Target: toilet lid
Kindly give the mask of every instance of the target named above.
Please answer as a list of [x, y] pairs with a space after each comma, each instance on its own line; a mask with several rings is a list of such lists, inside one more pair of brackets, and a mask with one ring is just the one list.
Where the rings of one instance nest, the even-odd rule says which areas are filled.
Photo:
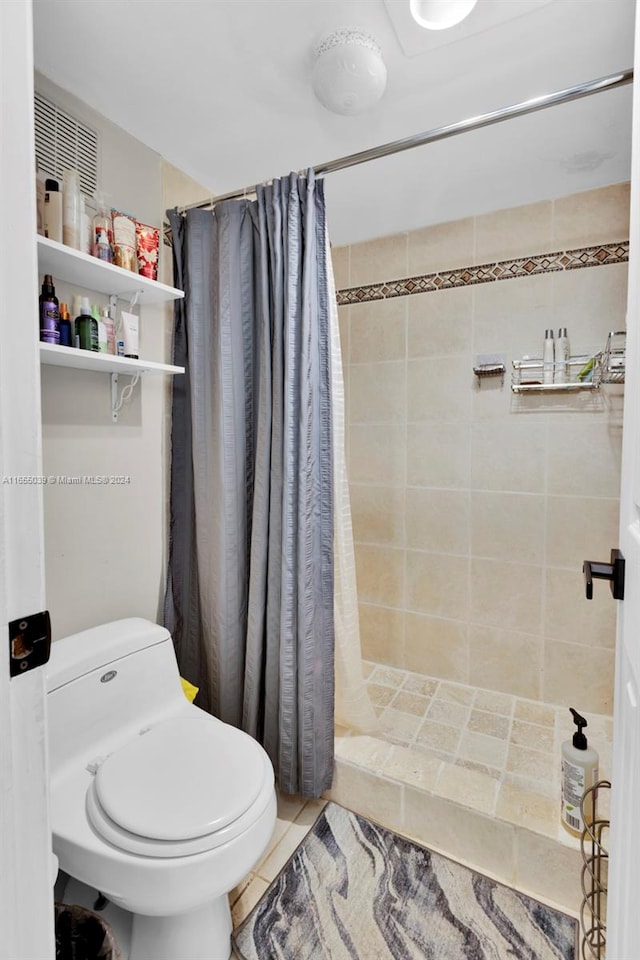
[[155, 840], [189, 840], [219, 831], [240, 817], [255, 801], [263, 785], [264, 773], [264, 755], [261, 747], [247, 734], [231, 726], [205, 718], [176, 718], [160, 722], [109, 756], [98, 769], [93, 787], [102, 809], [115, 824], [132, 834]]

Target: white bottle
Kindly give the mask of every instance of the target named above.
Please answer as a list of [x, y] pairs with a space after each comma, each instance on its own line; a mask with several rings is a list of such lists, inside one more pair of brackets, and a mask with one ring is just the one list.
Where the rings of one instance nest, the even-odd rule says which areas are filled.
[[578, 730], [573, 734], [572, 740], [567, 740], [562, 744], [561, 795], [561, 821], [566, 830], [574, 836], [580, 836], [586, 824], [592, 823], [594, 818], [594, 808], [595, 792], [589, 793], [584, 802], [584, 820], [581, 811], [581, 801], [586, 791], [598, 782], [598, 753], [592, 748], [588, 747], [587, 739], [581, 729], [587, 726], [587, 721], [572, 708], [569, 708]]
[[63, 174], [63, 244], [78, 250], [83, 249], [82, 224], [83, 206], [77, 170], [66, 170]]
[[554, 347], [553, 330], [547, 329], [545, 333], [543, 352], [543, 384], [552, 384], [554, 381]]
[[558, 331], [558, 337], [555, 343], [555, 373], [554, 382], [559, 383], [566, 383], [569, 378], [569, 374], [568, 363], [570, 355], [570, 349], [567, 328], [560, 328]]

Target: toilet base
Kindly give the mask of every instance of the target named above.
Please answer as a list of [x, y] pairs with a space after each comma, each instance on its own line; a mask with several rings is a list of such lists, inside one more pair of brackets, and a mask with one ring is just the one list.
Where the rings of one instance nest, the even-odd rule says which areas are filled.
[[[229, 960], [231, 953], [230, 941], [232, 926], [228, 897], [224, 895], [199, 908], [184, 914], [165, 917], [151, 917], [132, 913], [110, 902], [100, 913], [111, 927], [122, 956], [122, 960]], [[93, 909], [99, 892], [73, 878], [69, 878], [64, 891], [63, 902]]]
[[187, 914], [159, 917], [152, 917], [134, 914], [133, 919], [129, 960], [228, 960], [231, 956], [231, 943], [232, 923], [228, 897], [224, 895]]

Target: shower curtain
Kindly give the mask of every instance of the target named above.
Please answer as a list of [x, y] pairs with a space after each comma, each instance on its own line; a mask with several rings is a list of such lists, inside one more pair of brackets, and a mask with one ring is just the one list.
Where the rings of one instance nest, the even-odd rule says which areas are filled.
[[[173, 360], [187, 370], [173, 385], [170, 550], [164, 620], [173, 635], [181, 673], [200, 687], [199, 705], [262, 741], [272, 761], [281, 791], [316, 797], [331, 785], [333, 766], [334, 706], [334, 442], [331, 367], [335, 367], [336, 309], [326, 231], [323, 184], [310, 173], [305, 179], [294, 174], [259, 189], [256, 200], [225, 201], [209, 211], [168, 212], [173, 235], [175, 283], [185, 291], [185, 300], [176, 302]], [[347, 699], [357, 706], [357, 679]], [[354, 664], [344, 669], [340, 656], [338, 674], [353, 673]], [[343, 614], [338, 615], [341, 638]]]

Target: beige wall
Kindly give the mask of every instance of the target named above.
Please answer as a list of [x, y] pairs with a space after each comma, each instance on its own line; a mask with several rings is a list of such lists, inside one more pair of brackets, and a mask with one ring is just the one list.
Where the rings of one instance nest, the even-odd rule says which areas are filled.
[[[121, 475], [131, 477], [126, 486], [48, 485], [44, 488], [45, 508], [46, 591], [55, 639], [104, 621], [134, 615], [157, 619], [164, 590], [165, 558], [163, 417], [165, 408], [165, 377], [144, 377], [114, 425], [110, 417], [110, 376], [60, 367], [42, 367], [43, 458], [45, 475]], [[162, 212], [161, 157], [79, 101], [38, 76], [35, 89], [100, 133], [102, 186], [111, 204], [131, 213], [143, 221], [160, 227]], [[140, 310], [140, 354], [146, 359], [169, 361], [162, 306], [142, 306]], [[58, 297], [69, 301], [75, 290], [56, 282]], [[94, 303], [106, 304], [106, 300], [87, 291]], [[122, 387], [129, 378], [121, 378]]]
[[[609, 330], [624, 329], [627, 265], [623, 263], [511, 279], [340, 307], [348, 406], [348, 449], [364, 657], [440, 677], [597, 712], [611, 712], [615, 607], [605, 583], [597, 584], [593, 602], [585, 601], [581, 572], [583, 559], [607, 559], [617, 536], [622, 389], [610, 386], [596, 393], [516, 396], [509, 388], [511, 359], [541, 354], [545, 327], [567, 326], [573, 355], [601, 350]], [[453, 268], [628, 239], [628, 185], [620, 185], [559, 200], [504, 211], [334, 250], [336, 284], [340, 290]], [[508, 378], [479, 384], [471, 369], [478, 354], [505, 354]]]

